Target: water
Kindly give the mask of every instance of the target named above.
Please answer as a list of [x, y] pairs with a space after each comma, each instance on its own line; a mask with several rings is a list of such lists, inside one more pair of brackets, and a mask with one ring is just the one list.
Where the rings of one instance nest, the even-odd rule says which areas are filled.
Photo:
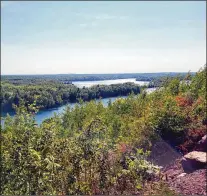
[[124, 79], [108, 80], [92, 81], [77, 81], [71, 82], [75, 85], [80, 88], [85, 87], [83, 86], [88, 87], [90, 87], [94, 85], [105, 85], [116, 84], [120, 84], [120, 83], [122, 84], [128, 82], [132, 82], [136, 84], [139, 84], [141, 86], [149, 84], [149, 82], [147, 81], [136, 81], [136, 78], [127, 78], [129, 79]]
[[[74, 108], [74, 107], [76, 103], [70, 103], [65, 105], [64, 105], [57, 108], [47, 109], [49, 110], [43, 110], [37, 113], [35, 117], [37, 124], [41, 124], [42, 121], [48, 118], [52, 118], [50, 117], [54, 116], [54, 113], [60, 114], [64, 112], [65, 108], [68, 106], [70, 106], [70, 108]], [[125, 98], [128, 96], [123, 96], [121, 97], [116, 97], [106, 98], [99, 100], [104, 104], [102, 105], [107, 106], [110, 99], [111, 99], [111, 102], [114, 102], [116, 99], [121, 98]]]
[[[123, 83], [130, 82], [135, 82], [133, 83], [138, 84], [141, 86], [146, 85], [150, 82], [144, 81], [136, 81], [136, 78], [131, 78], [127, 79], [123, 79], [111, 80], [91, 81], [76, 81], [72, 83], [81, 89], [83, 86], [87, 87], [91, 87], [91, 86], [100, 84], [106, 85]], [[35, 119], [38, 125], [40, 125], [45, 119], [50, 118], [54, 116], [54, 113], [60, 114], [64, 112], [64, 109], [69, 105], [72, 109], [75, 105], [75, 103], [70, 103], [66, 105], [64, 105], [56, 108], [46, 109], [48, 110], [43, 110], [39, 112], [35, 115]], [[120, 97], [116, 97], [106, 98], [99, 100], [104, 104], [102, 105], [107, 106], [108, 103], [111, 98], [111, 102], [114, 102], [116, 99], [121, 98], [125, 98], [128, 96], [122, 96]], [[150, 93], [156, 89], [146, 89], [147, 93]], [[14, 113], [10, 113], [9, 112], [10, 116], [14, 116]], [[4, 122], [2, 119], [1, 122], [2, 127]], [[5, 114], [1, 115], [3, 116], [3, 117], [7, 115]]]
[[145, 90], [147, 94], [149, 94], [153, 92], [158, 88], [155, 87], [153, 88], [149, 88]]
[[[76, 103], [71, 103], [55, 108], [53, 108], [45, 110], [39, 111], [35, 116], [36, 123], [39, 125], [46, 119], [50, 118], [54, 116], [54, 113], [59, 114], [63, 113], [65, 108], [68, 106], [72, 107], [70, 108], [74, 108], [74, 107]], [[125, 98], [128, 96], [119, 96], [121, 97], [116, 97], [106, 98], [98, 100], [95, 101], [101, 101], [105, 107], [106, 106], [107, 106], [110, 99], [112, 103], [113, 102], [117, 99], [120, 98]], [[3, 127], [4, 122], [5, 121], [1, 120], [1, 124]], [[9, 113], [10, 116], [14, 116], [14, 113]], [[3, 117], [7, 115], [5, 114], [1, 115], [3, 116]]]

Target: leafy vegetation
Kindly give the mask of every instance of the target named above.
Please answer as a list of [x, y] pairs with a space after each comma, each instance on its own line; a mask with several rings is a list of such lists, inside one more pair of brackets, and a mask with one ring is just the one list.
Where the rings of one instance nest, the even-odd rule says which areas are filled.
[[13, 110], [13, 104], [18, 105], [22, 99], [26, 106], [35, 102], [37, 107], [41, 109], [56, 107], [65, 104], [69, 102], [76, 102], [80, 99], [87, 101], [94, 99], [129, 95], [130, 93], [139, 94], [141, 90], [139, 86], [133, 83], [118, 84], [106, 85], [99, 85], [93, 86], [89, 88], [79, 88], [71, 84], [63, 84], [59, 82], [55, 81], [41, 81], [41, 80], [31, 84], [30, 83], [20, 84], [13, 84], [10, 82], [2, 81], [1, 87], [1, 94], [2, 112], [8, 112]]
[[[191, 148], [188, 145], [190, 141], [194, 142], [200, 137], [206, 133], [206, 66], [190, 79], [191, 83], [179, 82], [179, 78], [174, 78], [168, 81], [163, 87], [151, 94], [142, 93], [136, 96], [132, 95], [125, 99], [119, 99], [113, 103], [109, 102], [108, 107], [104, 107], [101, 102], [91, 101], [87, 103], [82, 101], [72, 109], [69, 106], [62, 115], [56, 115], [55, 117], [45, 120], [40, 126], [36, 126], [34, 118], [35, 104], [31, 104], [26, 107], [24, 102], [20, 102], [14, 118], [8, 116], [5, 121], [4, 128], [1, 135], [2, 149], [2, 169], [1, 182], [3, 195], [21, 195], [25, 194], [52, 195], [89, 194], [93, 195], [104, 194], [142, 194], [147, 191], [152, 193], [170, 195], [176, 195], [164, 185], [160, 184], [156, 185], [156, 191], [150, 191], [148, 185], [159, 172], [159, 167], [154, 165], [147, 160], [148, 155], [150, 154], [151, 142], [156, 139], [158, 133], [164, 139], [185, 153]], [[31, 93], [30, 96], [34, 96], [32, 89], [37, 86], [28, 86], [27, 93]], [[47, 86], [41, 85], [40, 89], [44, 90]], [[48, 91], [54, 87], [48, 86]], [[7, 89], [11, 88], [7, 83]]]
[[165, 72], [161, 73], [133, 73], [113, 74], [67, 74], [47, 75], [3, 75], [1, 80], [5, 80], [10, 82], [14, 84], [22, 84], [35, 83], [39, 81], [41, 82], [46, 80], [47, 81], [52, 81], [50, 80], [61, 82], [69, 82], [69, 83], [73, 81], [89, 81], [106, 80], [125, 79], [132, 78], [136, 78], [138, 82], [139, 81], [149, 81], [163, 77], [174, 77], [179, 75], [180, 76], [185, 76], [186, 74], [187, 73], [167, 72]]

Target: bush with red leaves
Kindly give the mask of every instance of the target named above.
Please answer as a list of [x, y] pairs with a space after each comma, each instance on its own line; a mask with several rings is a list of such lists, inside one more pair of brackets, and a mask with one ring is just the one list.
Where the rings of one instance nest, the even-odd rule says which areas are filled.
[[122, 153], [126, 153], [131, 151], [132, 149], [130, 146], [124, 143], [120, 143], [118, 146], [119, 151]]
[[190, 97], [178, 96], [174, 99], [176, 99], [176, 102], [179, 107], [182, 107], [191, 106], [193, 102], [191, 98]]
[[206, 133], [206, 130], [202, 129], [197, 129], [195, 130], [189, 130], [188, 132], [184, 143], [178, 146], [178, 148], [183, 154], [187, 154], [187, 153], [192, 151], [197, 149], [196, 148], [196, 147], [198, 143]]
[[206, 133], [207, 132], [203, 129], [197, 129], [195, 130], [189, 130], [188, 134], [188, 138], [195, 142], [198, 142]]

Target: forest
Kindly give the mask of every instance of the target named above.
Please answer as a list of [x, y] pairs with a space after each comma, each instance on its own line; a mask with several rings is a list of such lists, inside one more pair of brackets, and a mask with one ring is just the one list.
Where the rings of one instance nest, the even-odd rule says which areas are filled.
[[6, 112], [13, 111], [13, 106], [14, 104], [18, 106], [22, 100], [27, 108], [31, 104], [36, 103], [36, 107], [40, 109], [46, 109], [60, 106], [67, 103], [71, 103], [78, 102], [79, 99], [82, 99], [84, 101], [89, 101], [93, 99], [105, 98], [109, 97], [124, 96], [131, 94], [129, 93], [140, 94], [140, 86], [133, 83], [118, 84], [104, 85], [96, 85], [89, 88], [79, 88], [72, 84], [63, 84], [57, 81], [51, 80], [53, 81], [45, 81], [39, 80], [34, 83], [18, 84], [13, 84], [7, 81], [2, 81], [1, 86], [1, 108], [2, 112]]
[[[0, 98], [1, 102], [1, 111], [5, 113], [14, 111], [13, 104], [18, 106], [21, 100], [27, 105], [36, 102], [36, 106], [41, 110], [60, 106], [67, 103], [71, 103], [78, 102], [79, 98], [85, 101], [89, 101], [95, 99], [113, 97], [122, 96], [126, 96], [131, 93], [138, 94], [142, 91], [141, 90], [147, 87], [161, 87], [166, 81], [176, 77], [180, 80], [185, 78], [186, 74], [182, 73], [176, 73], [164, 73], [130, 74], [78, 74], [70, 75], [41, 75], [9, 76], [2, 76], [1, 87], [1, 94]], [[133, 83], [118, 84], [106, 85], [98, 85], [90, 87], [79, 88], [72, 84], [72, 81], [85, 81], [89, 80], [91, 81], [96, 80], [121, 79], [128, 78], [131, 77], [135, 77], [139, 80], [146, 81], [150, 81], [149, 86], [141, 87]], [[195, 73], [187, 73], [189, 77]]]
[[[158, 78], [165, 77], [173, 77], [178, 76], [183, 77], [188, 73], [182, 72], [163, 72], [159, 73], [133, 73], [113, 74], [68, 74], [40, 75], [3, 75], [1, 76], [2, 80], [7, 81], [14, 84], [22, 84], [35, 83], [39, 81], [52, 80], [63, 82], [68, 81], [66, 82], [79, 81], [93, 81], [106, 80], [125, 79], [132, 78], [136, 78], [137, 81], [150, 81]], [[192, 72], [191, 74], [193, 75], [196, 73]]]
[[[108, 102], [108, 107], [104, 107], [101, 102], [92, 101], [88, 102], [81, 101], [73, 109], [68, 107], [62, 115], [56, 115], [52, 118], [46, 120], [39, 126], [35, 125], [34, 112], [38, 111], [37, 105], [41, 104], [48, 105], [47, 101], [56, 102], [51, 95], [55, 92], [56, 100], [69, 99], [76, 99], [68, 92], [68, 88], [64, 87], [58, 84], [45, 84], [30, 86], [15, 86], [7, 82], [4, 83], [4, 99], [14, 96], [12, 93], [14, 88], [21, 100], [15, 108], [16, 114], [13, 118], [7, 116], [1, 138], [2, 149], [1, 164], [1, 195], [103, 195], [120, 195], [124, 194], [143, 195], [155, 194], [160, 195], [177, 195], [171, 189], [160, 180], [155, 182], [154, 178], [160, 173], [160, 167], [151, 163], [147, 158], [150, 154], [152, 143], [160, 136], [183, 154], [193, 150], [197, 141], [206, 134], [206, 66], [191, 77], [186, 76], [190, 83], [182, 82], [177, 78], [173, 78], [164, 83], [163, 87], [150, 94], [143, 92], [137, 95], [131, 95], [125, 99], [119, 99], [113, 103]], [[107, 93], [121, 92], [114, 89], [121, 88], [124, 92], [125, 88], [115, 84], [116, 88], [101, 86], [83, 90], [80, 95], [84, 95], [84, 91], [90, 91], [93, 97], [99, 88], [108, 88]], [[69, 91], [76, 92], [76, 88], [71, 86]], [[102, 96], [106, 95], [104, 90], [99, 90]], [[139, 88], [130, 84], [125, 84], [134, 87], [138, 92]], [[32, 103], [34, 96], [37, 96], [36, 102]], [[29, 104], [25, 104], [25, 100], [31, 99]], [[43, 91], [45, 99], [40, 96]], [[38, 102], [38, 94], [41, 98]]]

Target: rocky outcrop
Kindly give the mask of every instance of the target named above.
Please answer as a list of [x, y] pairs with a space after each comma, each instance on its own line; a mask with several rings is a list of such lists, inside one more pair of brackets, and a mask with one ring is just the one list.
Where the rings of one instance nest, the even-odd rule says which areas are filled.
[[182, 158], [182, 155], [179, 153], [171, 146], [165, 141], [161, 139], [159, 139], [153, 144], [151, 149], [151, 153], [148, 159], [150, 161], [154, 164], [157, 165], [164, 167], [168, 166], [170, 164], [176, 160]]
[[[175, 158], [174, 153], [170, 154], [169, 150], [167, 150], [166, 145], [155, 145], [153, 149], [154, 151], [155, 157], [153, 157], [158, 164], [166, 165], [166, 167], [162, 169], [161, 176], [161, 180], [164, 180], [168, 185], [170, 189], [174, 191], [178, 194], [185, 195], [206, 195], [206, 182], [207, 162], [206, 158], [207, 158], [206, 152], [207, 144], [207, 139], [206, 135], [199, 141], [201, 137], [193, 143], [192, 149], [194, 149], [194, 151], [187, 153], [182, 158], [182, 155], [180, 159], [178, 154], [178, 160], [172, 161], [172, 158]], [[164, 157], [168, 160], [162, 162]], [[172, 164], [168, 164], [170, 160]]]
[[182, 158], [181, 162], [183, 169], [186, 173], [190, 173], [198, 169], [202, 169], [206, 167], [206, 152], [193, 151], [187, 154]]
[[185, 176], [186, 174], [187, 173], [182, 173], [178, 175], [177, 178], [181, 178]]
[[172, 165], [168, 167], [163, 170], [163, 174], [167, 176], [164, 179], [163, 177], [164, 180], [168, 185], [170, 189], [174, 191], [178, 194], [185, 195], [206, 195], [206, 169], [195, 170], [194, 172], [190, 173], [184, 173], [181, 162], [181, 160], [176, 160]]
[[203, 136], [202, 138], [198, 143], [195, 148], [197, 152], [198, 151], [207, 152], [207, 135]]
[[168, 182], [168, 183], [172, 190], [176, 191], [178, 194], [185, 195], [205, 195], [207, 194], [206, 189], [206, 169], [202, 169], [200, 170], [196, 170], [195, 172], [188, 174], [182, 174], [182, 178], [181, 175], [176, 178], [175, 179]]

